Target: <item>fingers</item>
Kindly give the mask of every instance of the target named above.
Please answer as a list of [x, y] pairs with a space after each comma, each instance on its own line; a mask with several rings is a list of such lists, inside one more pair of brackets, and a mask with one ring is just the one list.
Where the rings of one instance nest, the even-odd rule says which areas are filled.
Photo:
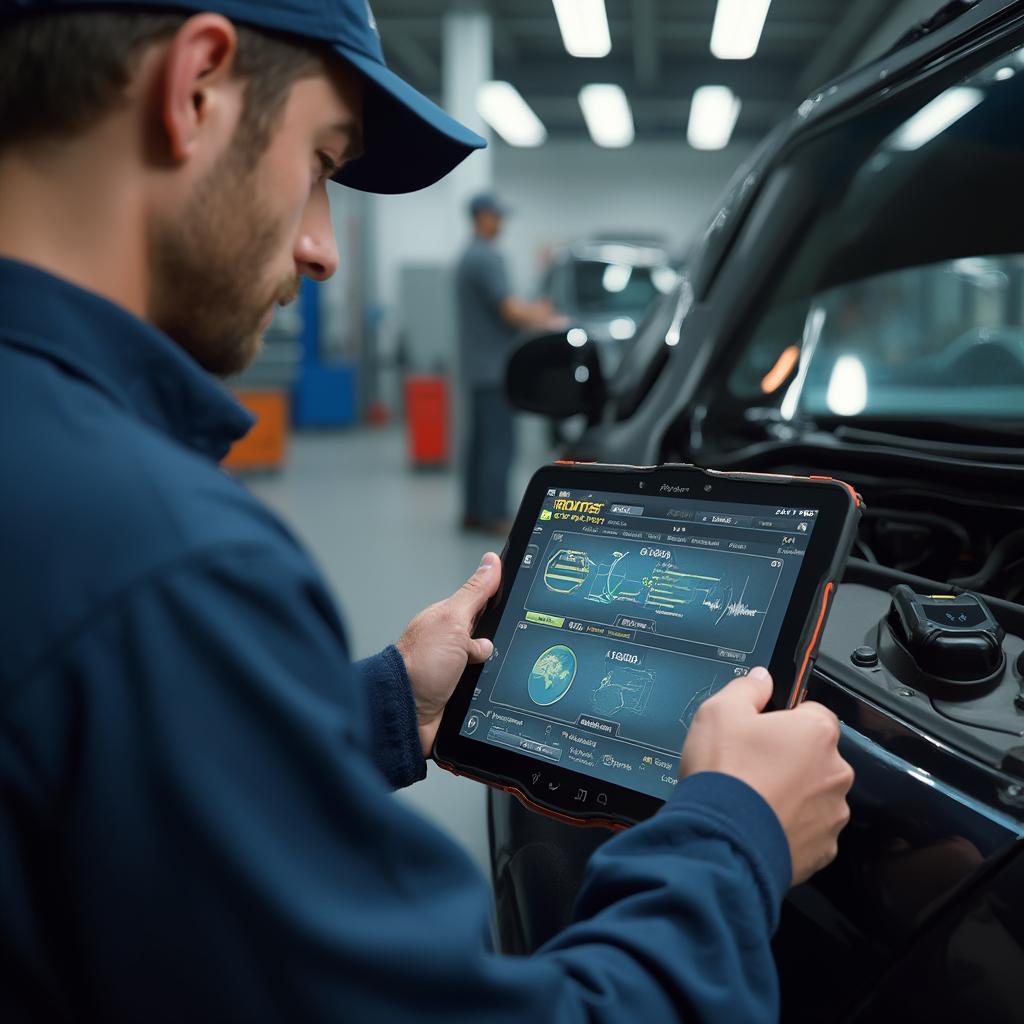
[[771, 697], [773, 688], [772, 678], [768, 670], [762, 667], [754, 667], [746, 675], [733, 680], [711, 699], [721, 703], [734, 702], [751, 707], [757, 712], [762, 711]]
[[450, 599], [451, 603], [471, 622], [479, 614], [496, 591], [500, 582], [501, 572], [500, 559], [494, 552], [486, 552], [478, 568]]
[[827, 738], [830, 743], [837, 743], [840, 736], [840, 723], [837, 717], [830, 709], [815, 701], [805, 701], [792, 710], [801, 713], [805, 718], [814, 717], [821, 720]]

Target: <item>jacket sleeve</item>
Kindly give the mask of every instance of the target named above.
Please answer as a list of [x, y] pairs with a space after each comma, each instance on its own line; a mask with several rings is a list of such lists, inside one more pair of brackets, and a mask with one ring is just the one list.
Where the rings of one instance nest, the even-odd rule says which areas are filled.
[[355, 673], [361, 681], [370, 719], [371, 749], [374, 762], [392, 787], [396, 789], [408, 786], [426, 776], [426, 765], [419, 736], [413, 693], [402, 656], [394, 645], [389, 645], [384, 651], [355, 663]]
[[314, 572], [300, 558], [274, 550], [226, 550], [159, 575], [99, 614], [21, 700], [15, 728], [44, 769], [50, 790], [44, 819], [54, 883], [49, 899], [60, 906], [62, 958], [79, 988], [77, 1012], [84, 1018], [112, 1021], [413, 1021], [431, 1024], [599, 1024], [625, 1021], [774, 1021], [779, 1009], [769, 940], [790, 870], [784, 835], [768, 806], [741, 782], [708, 774], [685, 781], [660, 814], [605, 844], [591, 863], [574, 924], [532, 957], [502, 957], [489, 949], [490, 892], [465, 853], [391, 795], [375, 763], [372, 746], [379, 741], [345, 652], [336, 616]]

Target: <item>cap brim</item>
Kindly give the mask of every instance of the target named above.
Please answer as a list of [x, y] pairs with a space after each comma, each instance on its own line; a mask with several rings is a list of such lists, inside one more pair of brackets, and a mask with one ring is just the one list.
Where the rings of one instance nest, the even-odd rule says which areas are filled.
[[365, 81], [363, 112], [363, 154], [336, 174], [334, 180], [348, 187], [369, 193], [398, 194], [420, 190], [443, 178], [472, 152], [486, 146], [486, 140], [457, 121], [383, 65], [360, 53], [336, 44], [337, 52], [360, 71]]

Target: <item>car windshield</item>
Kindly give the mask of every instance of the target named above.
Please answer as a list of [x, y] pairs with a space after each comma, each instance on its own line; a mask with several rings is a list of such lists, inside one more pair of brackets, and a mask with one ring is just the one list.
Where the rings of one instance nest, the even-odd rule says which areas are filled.
[[671, 289], [676, 279], [675, 273], [668, 266], [638, 266], [627, 263], [592, 259], [581, 259], [574, 263], [575, 308], [583, 315], [626, 314], [642, 314], [654, 299]]
[[812, 143], [798, 157], [834, 169], [833, 183], [726, 378], [733, 405], [774, 409], [784, 420], [864, 419], [954, 421], [1019, 418], [1024, 410], [1024, 200], [1019, 189], [1024, 167], [1024, 138], [1014, 128], [1024, 114], [1024, 51], [1008, 53], [980, 73], [928, 95], [842, 125]]

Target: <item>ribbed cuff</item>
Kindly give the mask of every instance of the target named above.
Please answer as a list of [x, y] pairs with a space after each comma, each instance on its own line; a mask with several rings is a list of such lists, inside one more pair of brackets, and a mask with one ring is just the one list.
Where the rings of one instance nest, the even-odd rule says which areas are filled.
[[717, 830], [725, 834], [750, 863], [761, 892], [771, 931], [777, 926], [782, 901], [792, 882], [792, 865], [788, 842], [777, 816], [765, 800], [748, 784], [730, 775], [716, 772], [701, 772], [679, 781], [673, 794], [659, 813], [697, 812]]
[[424, 778], [426, 774], [426, 762], [423, 756], [413, 693], [403, 658], [395, 646], [390, 645], [379, 654], [359, 662], [356, 667], [363, 679], [370, 715], [373, 738], [373, 755], [375, 762], [393, 788], [402, 788]]

